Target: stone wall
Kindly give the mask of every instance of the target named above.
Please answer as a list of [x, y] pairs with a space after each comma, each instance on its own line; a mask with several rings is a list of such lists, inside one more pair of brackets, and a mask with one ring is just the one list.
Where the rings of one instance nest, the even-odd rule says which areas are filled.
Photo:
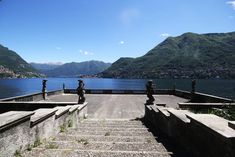
[[[39, 101], [43, 100], [43, 93], [41, 92], [38, 93], [30, 94], [19, 96], [12, 97], [3, 99], [0, 100], [3, 101], [17, 101], [15, 102], [19, 101], [23, 102], [32, 101]], [[65, 92], [62, 90], [54, 90], [56, 91], [51, 91], [47, 92], [47, 94], [48, 96], [61, 94]]]
[[76, 104], [78, 103], [74, 102], [43, 102], [45, 101], [41, 102], [17, 102], [3, 101], [1, 102], [0, 100], [0, 113], [2, 113], [10, 111], [33, 111], [37, 109], [44, 108], [52, 108], [58, 106], [77, 105]]
[[26, 149], [28, 149], [40, 144], [44, 141], [48, 140], [50, 138], [54, 138], [59, 132], [63, 132], [69, 127], [77, 127], [82, 119], [87, 116], [87, 103], [83, 103], [85, 104], [71, 106], [57, 107], [49, 109], [39, 109], [32, 112], [26, 111], [12, 111], [0, 114], [0, 152], [1, 156], [8, 157], [14, 156], [14, 155]]
[[235, 157], [235, 131], [229, 124], [232, 126], [230, 121], [224, 119], [215, 115], [209, 114], [195, 114], [190, 112], [186, 110], [180, 110], [158, 106], [146, 106], [145, 120], [147, 120], [151, 125], [152, 129], [164, 134], [169, 138], [177, 143], [182, 146], [185, 150], [192, 152], [195, 156], [202, 157], [202, 156], [209, 157]]

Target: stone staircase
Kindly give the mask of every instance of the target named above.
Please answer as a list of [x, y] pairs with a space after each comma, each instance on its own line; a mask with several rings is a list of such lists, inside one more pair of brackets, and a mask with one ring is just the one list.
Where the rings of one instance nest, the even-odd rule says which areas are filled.
[[59, 133], [56, 138], [50, 140], [46, 142], [23, 153], [22, 156], [27, 157], [35, 156], [36, 157], [101, 157], [143, 157], [141, 156], [150, 157], [167, 157], [171, 156], [171, 153], [167, 151], [165, 147], [155, 139], [155, 138], [142, 123], [141, 121], [137, 120], [95, 120], [87, 119], [82, 121], [79, 126], [75, 129], [64, 129], [63, 132]]

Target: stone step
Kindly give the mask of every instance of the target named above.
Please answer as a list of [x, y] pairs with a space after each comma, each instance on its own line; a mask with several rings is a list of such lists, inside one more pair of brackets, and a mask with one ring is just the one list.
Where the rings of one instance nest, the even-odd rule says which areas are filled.
[[154, 137], [150, 135], [144, 136], [107, 136], [87, 135], [76, 135], [78, 136], [72, 135], [60, 135], [56, 137], [55, 140], [62, 141], [87, 141], [91, 143], [92, 142], [97, 142], [101, 141], [106, 142], [140, 142], [155, 143], [157, 142]]
[[119, 151], [101, 150], [91, 150], [87, 151], [74, 149], [75, 150], [67, 149], [39, 149], [37, 148], [23, 154], [24, 157], [66, 157], [144, 157], [170, 157], [172, 153], [168, 152], [152, 151]]
[[151, 143], [135, 142], [96, 142], [90, 143], [87, 141], [81, 141], [77, 140], [79, 141], [52, 141], [44, 145], [39, 146], [39, 148], [43, 148], [48, 149], [48, 148], [59, 149], [64, 149], [64, 148], [68, 149], [72, 149], [87, 150], [87, 151], [92, 150], [103, 150], [122, 151], [152, 151], [167, 152], [167, 151], [164, 146], [160, 143], [156, 144]]
[[128, 124], [127, 125], [123, 124], [119, 123], [121, 124], [109, 124], [99, 123], [89, 124], [81, 123], [80, 122], [79, 127], [104, 127], [119, 128], [145, 128], [147, 127], [142, 124], [130, 124], [132, 125]]
[[79, 127], [74, 130], [79, 131], [86, 131], [88, 130], [93, 131], [91, 130], [98, 131], [128, 131], [126, 132], [132, 131], [130, 132], [139, 131], [148, 131], [148, 128], [121, 128], [115, 127], [117, 128], [111, 127]]
[[107, 124], [116, 124], [131, 125], [142, 125], [142, 122], [141, 121], [133, 120], [134, 121], [128, 120], [93, 120], [87, 119], [89, 120], [85, 120], [80, 123], [87, 124], [94, 124], [98, 123]]
[[66, 133], [62, 133], [60, 134], [75, 135], [94, 135], [109, 136], [140, 136], [151, 135], [153, 134], [145, 130], [143, 131], [98, 131], [94, 130], [92, 131], [88, 130], [84, 131], [79, 131], [71, 129], [72, 130], [68, 130]]

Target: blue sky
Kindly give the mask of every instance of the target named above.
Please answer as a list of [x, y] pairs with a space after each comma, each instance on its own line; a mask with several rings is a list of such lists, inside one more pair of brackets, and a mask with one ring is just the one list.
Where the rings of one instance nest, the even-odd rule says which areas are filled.
[[0, 0], [0, 44], [1, 44], [15, 51], [28, 62], [39, 62], [43, 63], [48, 62], [79, 62], [89, 60], [101, 60], [107, 62], [113, 62], [122, 57], [136, 57], [141, 56], [161, 42], [168, 36], [177, 36], [187, 32], [203, 33], [218, 32], [228, 32], [235, 31], [235, 0]]

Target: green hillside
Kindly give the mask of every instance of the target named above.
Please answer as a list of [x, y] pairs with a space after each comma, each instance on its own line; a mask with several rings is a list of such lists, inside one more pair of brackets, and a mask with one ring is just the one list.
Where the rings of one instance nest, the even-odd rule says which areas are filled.
[[105, 63], [101, 61], [85, 61], [87, 62], [83, 62], [77, 63], [76, 62], [68, 63], [64, 64], [54, 69], [46, 71], [44, 71], [44, 75], [45, 74], [49, 77], [77, 77], [81, 75], [93, 75], [101, 72], [107, 69], [111, 64], [109, 63]]
[[1, 45], [0, 46], [0, 78], [7, 77], [35, 77], [40, 76], [34, 68], [20, 57], [17, 53]]
[[117, 61], [109, 68], [100, 75], [103, 77], [126, 78], [235, 78], [235, 31], [230, 33], [220, 33], [204, 34], [186, 33], [180, 36], [176, 37], [170, 37], [161, 43], [151, 50], [146, 54], [144, 56], [132, 59], [130, 58], [121, 58]]

